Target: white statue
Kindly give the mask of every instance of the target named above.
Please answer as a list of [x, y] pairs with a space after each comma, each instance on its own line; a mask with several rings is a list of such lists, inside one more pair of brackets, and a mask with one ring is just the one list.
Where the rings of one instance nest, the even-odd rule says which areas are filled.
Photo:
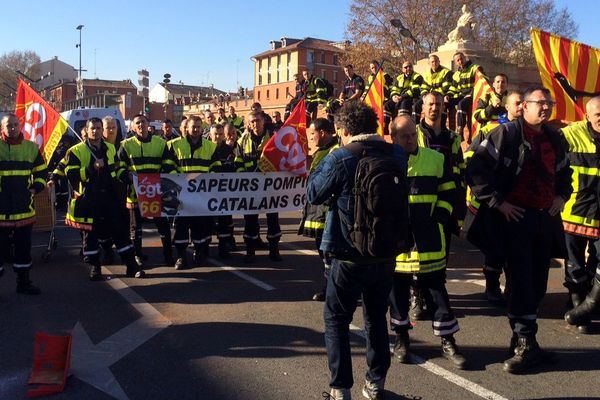
[[448, 34], [448, 43], [460, 43], [477, 41], [479, 28], [474, 16], [471, 12], [467, 4], [463, 4], [462, 9], [462, 14], [458, 20], [456, 28]]

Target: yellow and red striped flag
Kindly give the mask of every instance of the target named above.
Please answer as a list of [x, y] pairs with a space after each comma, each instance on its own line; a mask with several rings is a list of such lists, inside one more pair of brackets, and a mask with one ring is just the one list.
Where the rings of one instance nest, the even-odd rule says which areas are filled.
[[[475, 73], [475, 82], [473, 91], [472, 114], [472, 132], [471, 137], [474, 138], [479, 134], [479, 130], [481, 129], [481, 125], [474, 117], [478, 102], [480, 98], [485, 97], [486, 94], [493, 92], [493, 88], [490, 85], [487, 79], [478, 68]], [[499, 125], [498, 121], [489, 121], [488, 124]]]
[[33, 89], [23, 81], [19, 80], [16, 97], [16, 102], [15, 113], [19, 120], [22, 131], [26, 139], [37, 143], [44, 158], [48, 163], [62, 136], [68, 130], [68, 122]]
[[384, 110], [383, 106], [384, 100], [384, 94], [385, 80], [383, 71], [380, 65], [380, 69], [376, 72], [375, 76], [364, 97], [364, 103], [373, 108], [377, 115], [379, 124], [377, 133], [382, 136], [384, 135]]
[[585, 104], [589, 98], [600, 94], [600, 50], [578, 42], [537, 29], [532, 29], [531, 33], [533, 49], [543, 86], [549, 89], [556, 104], [549, 119], [556, 119], [566, 121], [578, 121], [584, 118]]

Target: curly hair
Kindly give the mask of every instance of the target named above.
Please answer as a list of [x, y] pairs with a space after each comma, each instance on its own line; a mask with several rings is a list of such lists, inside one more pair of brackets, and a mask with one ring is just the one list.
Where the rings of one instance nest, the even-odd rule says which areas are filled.
[[366, 133], [376, 133], [378, 126], [378, 118], [374, 110], [369, 106], [360, 101], [359, 100], [345, 102], [335, 115], [335, 124], [339, 127], [346, 130], [351, 136]]

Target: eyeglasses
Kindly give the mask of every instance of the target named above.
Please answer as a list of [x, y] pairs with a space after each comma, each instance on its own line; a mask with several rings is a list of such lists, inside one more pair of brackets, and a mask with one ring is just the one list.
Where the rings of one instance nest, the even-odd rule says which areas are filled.
[[529, 103], [533, 103], [537, 104], [541, 107], [545, 106], [549, 107], [553, 107], [556, 103], [554, 101], [540, 100], [526, 100], [523, 102]]

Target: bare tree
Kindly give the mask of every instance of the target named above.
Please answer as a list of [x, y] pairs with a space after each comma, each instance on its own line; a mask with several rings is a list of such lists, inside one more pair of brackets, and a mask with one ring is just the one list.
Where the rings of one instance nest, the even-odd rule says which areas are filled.
[[0, 109], [10, 111], [14, 110], [15, 102], [15, 95], [14, 90], [16, 89], [18, 81], [18, 76], [16, 71], [20, 71], [26, 75], [36, 79], [37, 73], [35, 66], [40, 63], [40, 57], [35, 51], [20, 51], [14, 50], [0, 56]]
[[[346, 30], [346, 36], [352, 42], [343, 61], [352, 64], [359, 73], [367, 73], [370, 59], [385, 59], [388, 71], [399, 74], [402, 61], [423, 58], [447, 41], [447, 34], [454, 28], [461, 13], [460, 3], [450, 0], [353, 0], [350, 7], [349, 20]], [[495, 56], [504, 60], [522, 65], [532, 65], [534, 61], [529, 30], [533, 26], [570, 38], [577, 36], [578, 27], [566, 8], [557, 9], [554, 0], [473, 0], [464, 2], [469, 4], [479, 23], [480, 44]], [[400, 35], [398, 29], [390, 24], [391, 19], [400, 19], [416, 39], [418, 46], [410, 39]]]

